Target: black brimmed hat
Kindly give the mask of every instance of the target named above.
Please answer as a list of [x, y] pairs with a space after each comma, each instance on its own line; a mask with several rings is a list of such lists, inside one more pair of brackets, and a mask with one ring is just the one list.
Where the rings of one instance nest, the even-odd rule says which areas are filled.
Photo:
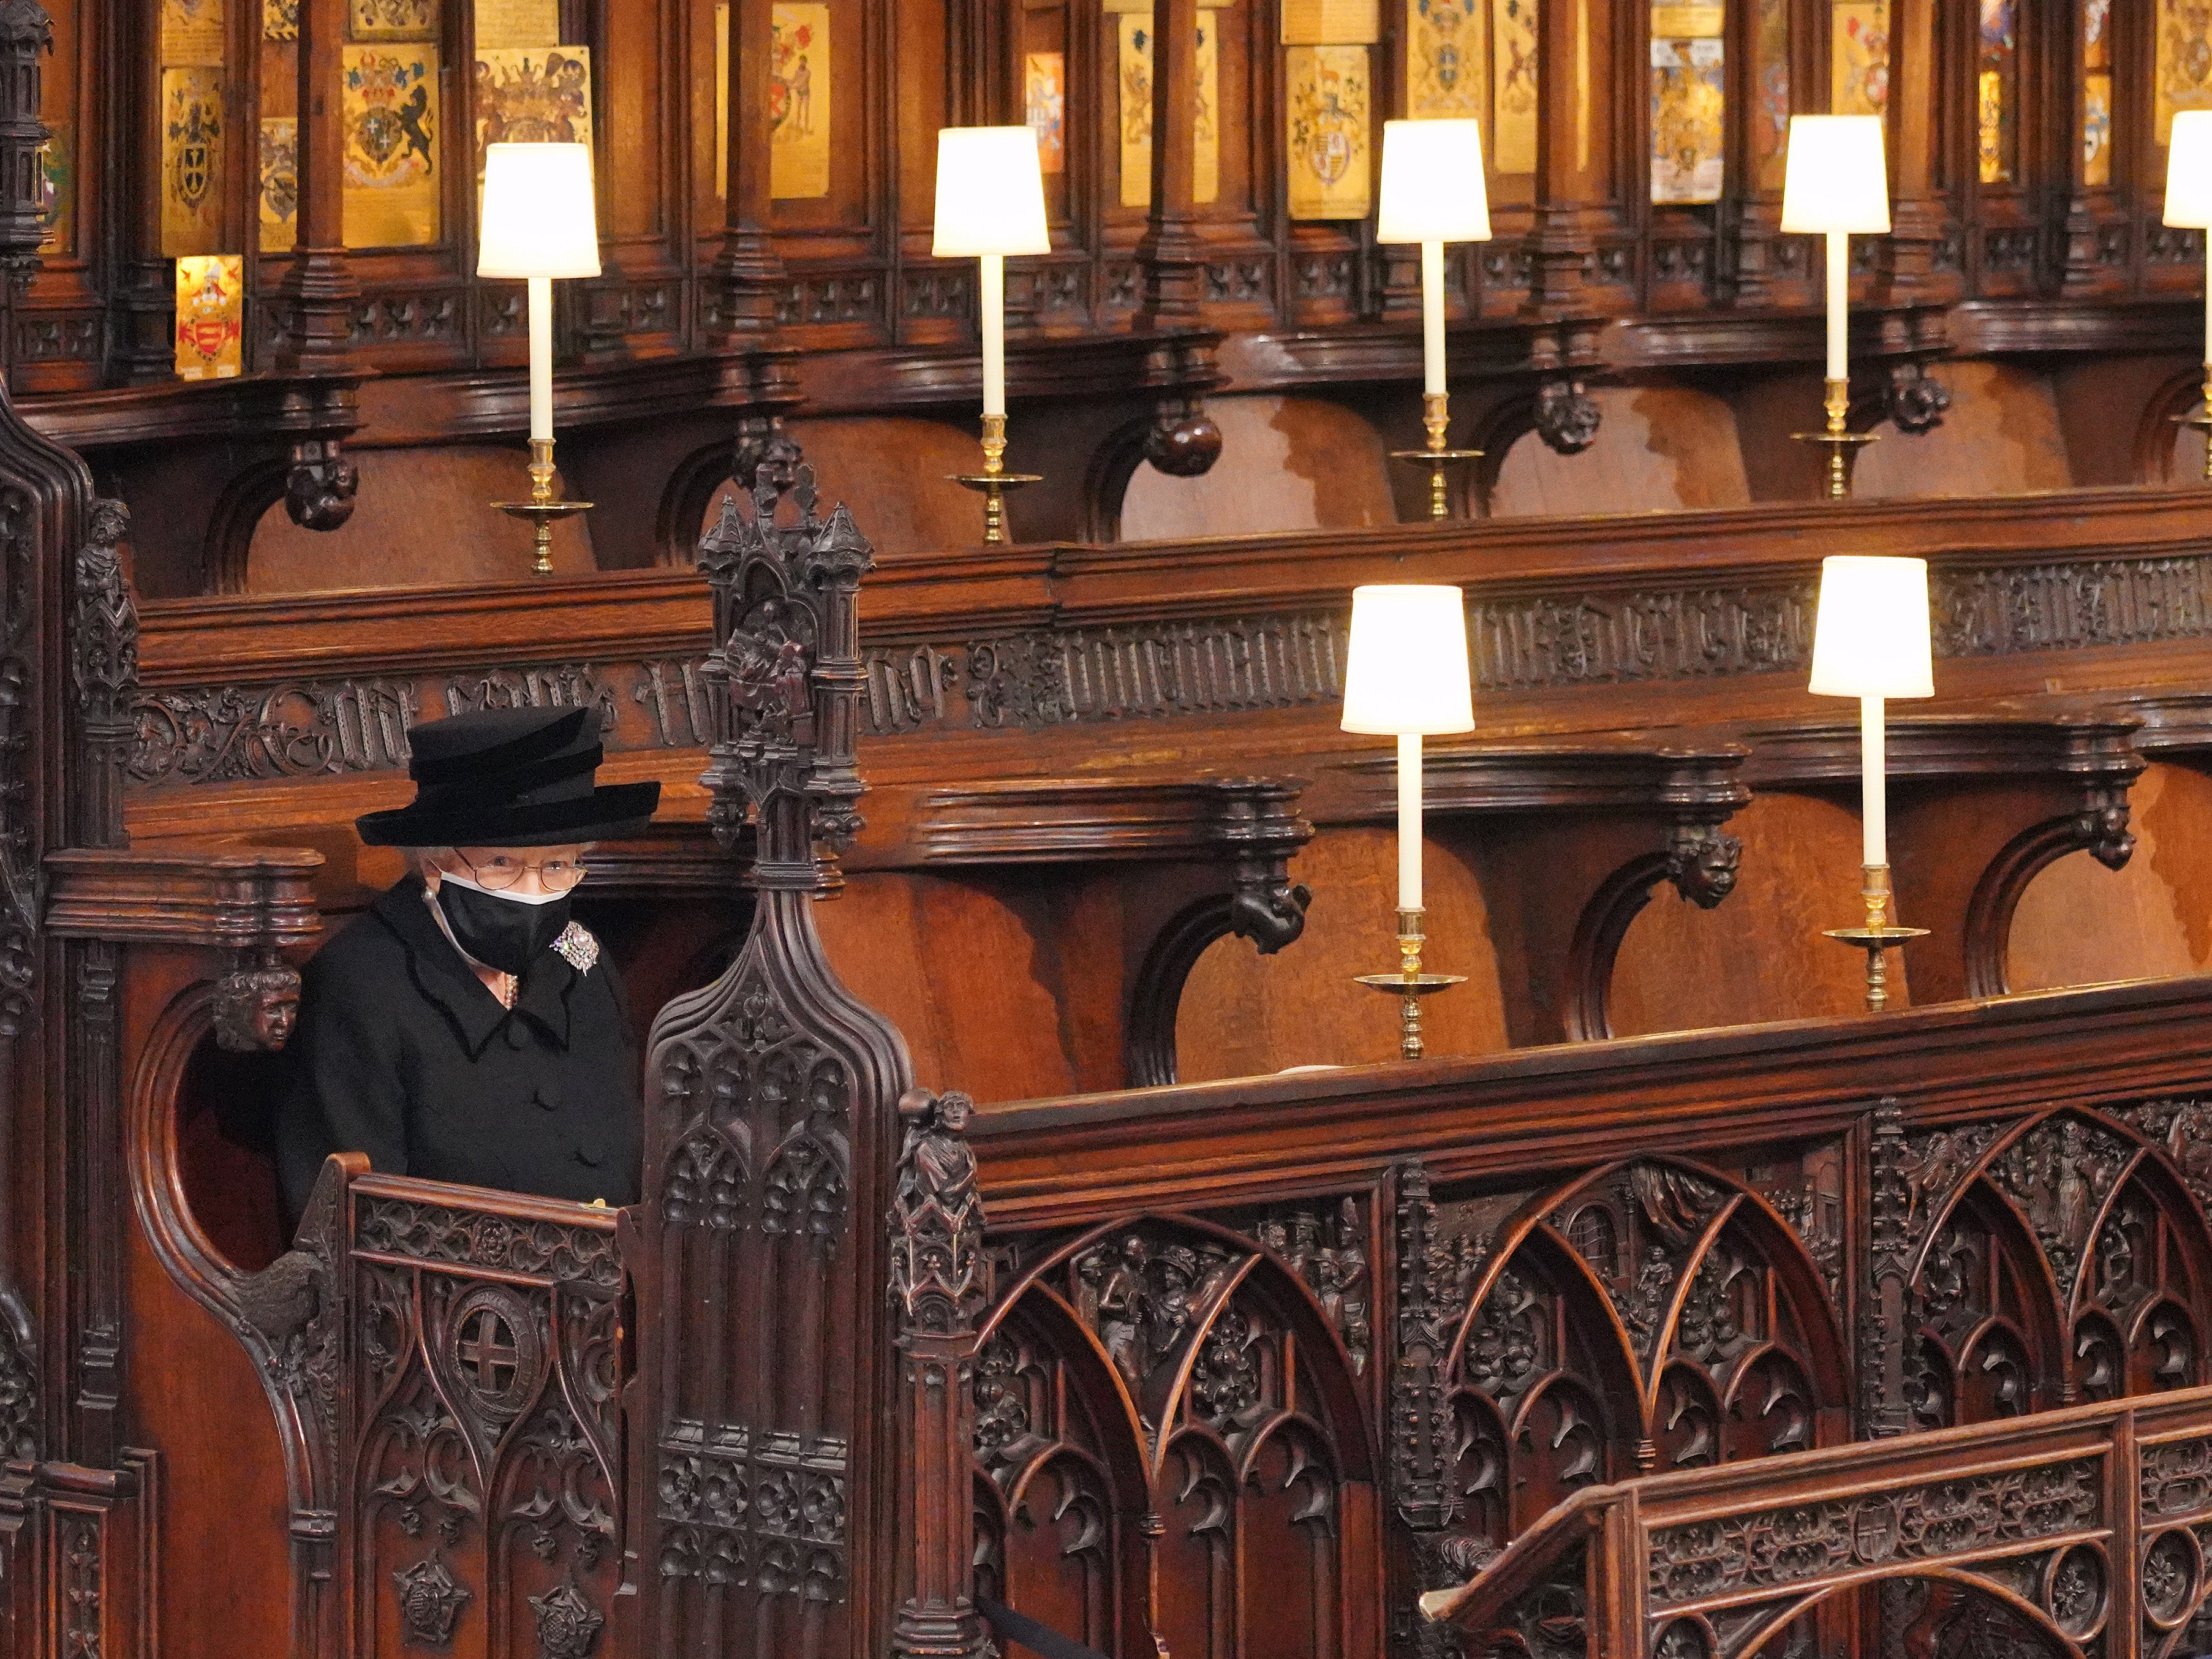
[[520, 847], [560, 845], [633, 833], [642, 828], [657, 806], [660, 786], [654, 782], [595, 787], [595, 772], [603, 757], [599, 711], [587, 708], [501, 709], [465, 714], [418, 726], [410, 732], [410, 774], [418, 787], [409, 806], [368, 814], [356, 820], [357, 832], [367, 845], [414, 847]]

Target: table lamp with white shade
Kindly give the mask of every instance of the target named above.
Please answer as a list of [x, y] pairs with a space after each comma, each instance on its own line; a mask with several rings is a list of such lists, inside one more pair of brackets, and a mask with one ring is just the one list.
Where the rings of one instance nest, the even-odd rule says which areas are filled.
[[1463, 593], [1455, 586], [1377, 585], [1356, 587], [1346, 671], [1342, 730], [1397, 738], [1398, 895], [1397, 913], [1401, 969], [1397, 973], [1361, 976], [1359, 982], [1401, 998], [1401, 1055], [1414, 1060], [1422, 1054], [1420, 998], [1462, 982], [1464, 976], [1423, 974], [1421, 967], [1425, 910], [1422, 884], [1422, 737], [1468, 732], [1474, 725]]
[[1863, 785], [1863, 895], [1866, 908], [1865, 926], [1826, 933], [1868, 951], [1867, 1010], [1879, 1012], [1887, 1004], [1886, 951], [1928, 931], [1895, 926], [1890, 919], [1891, 884], [1887, 845], [1886, 698], [1932, 696], [1932, 653], [1926, 561], [1887, 556], [1830, 556], [1823, 564], [1809, 689], [1814, 695], [1855, 697], [1860, 701]]
[[1431, 477], [1431, 518], [1438, 521], [1449, 516], [1446, 471], [1455, 465], [1480, 459], [1482, 451], [1447, 449], [1448, 405], [1443, 245], [1452, 241], [1485, 241], [1492, 238], [1479, 122], [1473, 118], [1389, 120], [1385, 122], [1376, 237], [1383, 244], [1418, 243], [1420, 248], [1424, 333], [1424, 422], [1427, 442], [1424, 450], [1392, 452], [1394, 458], [1428, 466]]
[[530, 383], [531, 501], [495, 503], [501, 510], [534, 524], [535, 574], [551, 574], [550, 538], [554, 520], [589, 509], [591, 502], [554, 500], [551, 283], [554, 279], [595, 276], [601, 274], [591, 149], [586, 144], [530, 143], [488, 145], [482, 198], [477, 273], [482, 277], [527, 279]]
[[2172, 118], [2168, 149], [2168, 166], [2162, 220], [2167, 227], [2197, 229], [2203, 233], [2207, 260], [2204, 407], [2179, 417], [2180, 423], [2204, 428], [2209, 433], [2204, 477], [2212, 483], [2212, 109], [2178, 112]]
[[1002, 470], [1006, 436], [1004, 262], [1006, 256], [1048, 253], [1049, 241], [1037, 137], [1032, 127], [1025, 126], [951, 127], [939, 131], [933, 255], [941, 258], [973, 257], [978, 259], [983, 387], [981, 473], [954, 475], [957, 481], [985, 495], [985, 543], [1003, 542], [1005, 489], [1040, 481], [1038, 475], [1007, 474]]
[[1786, 234], [1820, 234], [1826, 236], [1826, 429], [1820, 433], [1794, 434], [1800, 440], [1828, 448], [1827, 495], [1833, 500], [1848, 496], [1852, 462], [1857, 449], [1875, 441], [1873, 434], [1849, 433], [1848, 316], [1850, 276], [1849, 237], [1854, 234], [1887, 234], [1892, 228], [1881, 117], [1872, 116], [1797, 115], [1790, 121], [1781, 230]]

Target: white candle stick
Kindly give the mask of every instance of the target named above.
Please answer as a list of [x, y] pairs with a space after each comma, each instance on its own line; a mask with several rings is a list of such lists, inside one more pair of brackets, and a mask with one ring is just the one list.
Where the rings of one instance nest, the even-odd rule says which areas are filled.
[[530, 436], [532, 441], [551, 441], [553, 435], [552, 368], [553, 341], [550, 277], [534, 276], [527, 278], [530, 367]]
[[1848, 232], [1831, 230], [1826, 234], [1826, 379], [1836, 380], [1848, 379], [1847, 343], [1850, 282]]
[[1416, 911], [1423, 908], [1422, 872], [1423, 804], [1422, 782], [1422, 737], [1415, 732], [1398, 735], [1398, 909]]
[[986, 418], [1006, 416], [1005, 367], [1005, 260], [1002, 254], [987, 253], [979, 256], [983, 394], [982, 412]]
[[1870, 866], [1887, 866], [1886, 728], [1884, 699], [1877, 695], [1861, 698], [1861, 726], [1863, 774], [1863, 864]]
[[1420, 244], [1423, 317], [1425, 392], [1431, 396], [1447, 393], [1445, 329], [1445, 289], [1443, 242], [1426, 240]]

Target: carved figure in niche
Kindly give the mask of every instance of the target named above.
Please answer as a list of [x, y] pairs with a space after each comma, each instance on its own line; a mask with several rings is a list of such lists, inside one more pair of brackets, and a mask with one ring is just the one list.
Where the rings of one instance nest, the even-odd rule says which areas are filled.
[[308, 962], [303, 975], [293, 1089], [278, 1112], [277, 1156], [288, 1206], [300, 1212], [328, 1154], [356, 1150], [379, 1171], [617, 1206], [636, 1200], [641, 1145], [640, 1071], [622, 996], [596, 939], [568, 914], [585, 854], [596, 837], [635, 832], [655, 810], [658, 784], [597, 786], [601, 713], [591, 708], [486, 709], [416, 726], [410, 735], [414, 802], [356, 820], [364, 843], [411, 849], [415, 868]]
[[1664, 1249], [1655, 1243], [1648, 1247], [1635, 1285], [1627, 1298], [1623, 1315], [1633, 1334], [1648, 1348], [1655, 1340], [1665, 1314], [1675, 1273]]
[[217, 982], [212, 1008], [213, 1026], [218, 1046], [231, 1053], [280, 1052], [289, 1042], [296, 1022], [301, 994], [301, 975], [287, 966], [234, 970]]
[[787, 745], [799, 738], [799, 723], [810, 712], [809, 655], [805, 644], [787, 629], [788, 613], [781, 602], [771, 599], [763, 604], [744, 626], [733, 632], [725, 647], [732, 706], [747, 715], [744, 736], [758, 742]]
[[1907, 1185], [1908, 1205], [1905, 1220], [1908, 1231], [1915, 1230], [1929, 1218], [1932, 1208], [1951, 1192], [1978, 1151], [1950, 1131], [1938, 1131], [1921, 1143], [1916, 1154], [1909, 1146], [1902, 1169]]
[[2086, 1240], [2091, 1224], [2091, 1189], [2082, 1170], [2087, 1151], [2080, 1123], [2069, 1120], [2062, 1133], [2057, 1188], [2057, 1230], [2062, 1237], [2070, 1241]]
[[2191, 1190], [2202, 1202], [2212, 1202], [2212, 1114], [2198, 1103], [2185, 1103], [2175, 1114], [2166, 1136], [2167, 1149]]
[[1196, 1252], [1182, 1245], [1168, 1245], [1157, 1253], [1157, 1291], [1148, 1300], [1146, 1336], [1153, 1356], [1170, 1352], [1193, 1320], [1194, 1293], [1199, 1280], [1200, 1264]]
[[908, 1125], [898, 1163], [891, 1220], [894, 1231], [891, 1284], [909, 1322], [931, 1330], [951, 1330], [961, 1321], [977, 1292], [983, 1224], [974, 1155], [963, 1137], [973, 1103], [966, 1095], [951, 1091], [942, 1097], [915, 1089], [901, 1099], [900, 1112]]
[[1079, 1300], [1085, 1318], [1098, 1333], [1109, 1360], [1133, 1388], [1141, 1379], [1142, 1370], [1135, 1348], [1146, 1297], [1145, 1271], [1150, 1252], [1143, 1238], [1132, 1235], [1122, 1242], [1118, 1255], [1105, 1249], [1090, 1253], [1079, 1265], [1079, 1279], [1084, 1288]]
[[138, 622], [121, 561], [120, 544], [129, 534], [130, 514], [123, 501], [101, 499], [93, 504], [85, 542], [76, 560], [72, 670], [81, 703], [92, 717], [114, 719], [120, 712], [113, 702], [137, 686]]

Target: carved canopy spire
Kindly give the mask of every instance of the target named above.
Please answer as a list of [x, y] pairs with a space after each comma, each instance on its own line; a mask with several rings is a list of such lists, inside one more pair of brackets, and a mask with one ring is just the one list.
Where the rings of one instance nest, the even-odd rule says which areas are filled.
[[[717, 713], [711, 765], [702, 780], [714, 794], [709, 818], [721, 844], [732, 848], [746, 821], [757, 828], [756, 881], [764, 886], [815, 886], [822, 880], [816, 844], [842, 852], [863, 826], [855, 805], [864, 788], [855, 767], [858, 702], [862, 688], [857, 617], [858, 580], [873, 564], [872, 549], [841, 503], [826, 521], [818, 517], [812, 468], [800, 463], [757, 469], [747, 515], [734, 493], [725, 500], [720, 520], [699, 544], [698, 561], [714, 588], [716, 647], [705, 666]], [[787, 493], [796, 510], [794, 522], [779, 522], [779, 506]]]

